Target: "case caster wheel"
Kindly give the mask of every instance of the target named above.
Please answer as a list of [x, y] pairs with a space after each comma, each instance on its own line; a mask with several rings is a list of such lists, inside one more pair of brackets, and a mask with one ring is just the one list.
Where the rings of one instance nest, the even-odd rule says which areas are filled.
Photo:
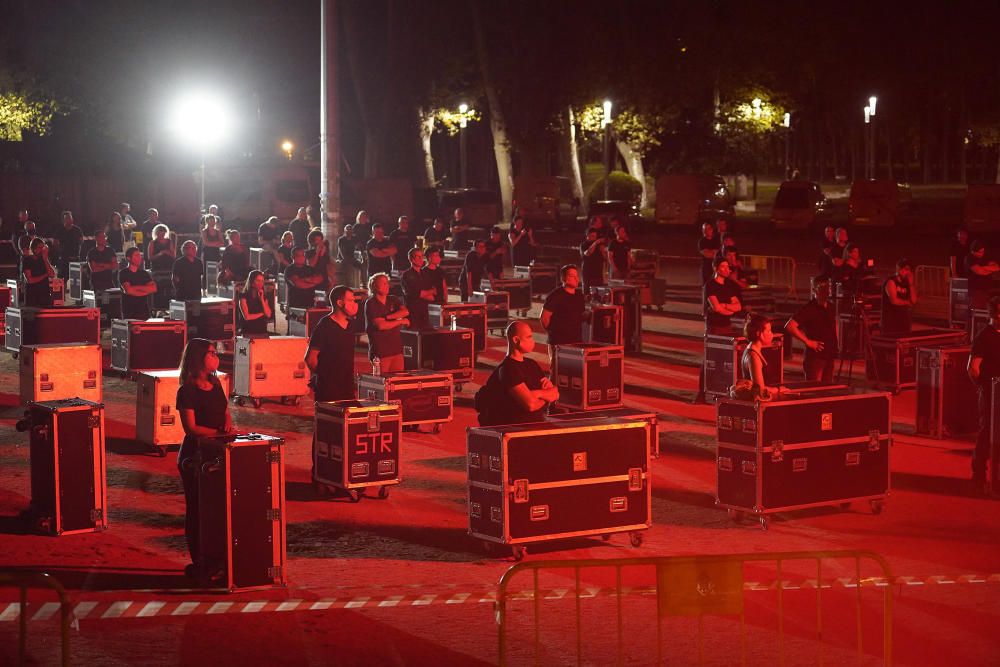
[[380, 486], [378, 493], [378, 498], [383, 500], [389, 497], [389, 486]]
[[293, 396], [295, 397], [291, 397], [290, 404], [293, 406], [299, 406], [301, 401], [301, 397], [299, 396]]
[[262, 400], [259, 398], [254, 398], [250, 400], [252, 404], [255, 409], [260, 409], [260, 408], [262, 404]]
[[611, 534], [601, 534], [601, 539], [606, 542], [611, 540]]
[[243, 397], [239, 396], [238, 396], [234, 398], [234, 401], [237, 406], [242, 407], [245, 405], [245, 401]]
[[762, 531], [767, 531], [769, 526], [769, 521], [766, 515], [761, 515], [758, 519], [759, 524]]
[[642, 533], [636, 531], [629, 534], [630, 542], [633, 547], [639, 547], [643, 544], [644, 538]]
[[329, 489], [326, 485], [321, 483], [317, 481], [313, 481], [312, 485], [315, 493], [316, 497], [321, 498], [327, 498], [330, 494]]
[[734, 523], [738, 524], [742, 524], [744, 521], [744, 513], [738, 510], [732, 509], [727, 509], [727, 513], [729, 517]]
[[364, 494], [363, 490], [359, 489], [360, 490], [348, 490], [349, 499], [351, 503], [359, 503], [362, 498]]
[[871, 500], [870, 504], [873, 514], [877, 515], [881, 514], [884, 508], [884, 500]]
[[51, 519], [48, 517], [37, 517], [33, 520], [32, 524], [36, 532], [45, 533], [51, 532]]
[[435, 434], [439, 434], [441, 431], [441, 424], [436, 422], [433, 426], [432, 431]]
[[158, 447], [157, 446], [156, 451], [157, 456], [161, 458], [165, 458], [167, 454], [167, 448], [165, 447]]
[[456, 393], [461, 393], [464, 385], [460, 383], [456, 383], [454, 387]]
[[522, 545], [513, 545], [511, 548], [511, 553], [514, 560], [519, 562], [522, 561], [527, 553], [527, 548]]

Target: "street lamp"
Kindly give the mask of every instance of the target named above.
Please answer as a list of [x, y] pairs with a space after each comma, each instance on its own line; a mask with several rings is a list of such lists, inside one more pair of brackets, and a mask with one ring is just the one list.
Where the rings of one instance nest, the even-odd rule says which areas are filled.
[[459, 106], [459, 116], [460, 157], [460, 180], [461, 188], [465, 189], [467, 186], [467, 149], [466, 130], [468, 122], [469, 108], [467, 104], [461, 103]]
[[871, 106], [865, 106], [864, 111], [865, 133], [864, 131], [865, 147], [865, 179], [867, 180], [872, 178], [871, 167], [871, 136], [870, 127], [872, 114], [871, 113]]
[[609, 197], [610, 173], [611, 169], [611, 156], [610, 152], [611, 144], [611, 122], [612, 102], [606, 99], [603, 103], [603, 115], [601, 123], [603, 131], [603, 154], [605, 171], [604, 190], [604, 199], [608, 201]]
[[294, 143], [287, 139], [282, 142], [281, 146], [281, 150], [285, 153], [287, 160], [291, 161], [294, 148]]
[[782, 126], [785, 128], [785, 178], [788, 179], [790, 175], [790, 142], [791, 120], [791, 114], [787, 111], [784, 115]]
[[205, 91], [180, 98], [174, 108], [170, 123], [173, 131], [181, 141], [198, 150], [200, 157], [200, 211], [205, 212], [205, 182], [206, 178], [205, 157], [207, 151], [223, 142], [232, 128], [232, 121], [228, 111], [222, 103], [216, 93]]
[[868, 100], [870, 112], [870, 122], [869, 126], [870, 134], [870, 148], [871, 174], [870, 178], [874, 180], [876, 177], [877, 166], [876, 153], [876, 132], [875, 123], [877, 96], [870, 96]]

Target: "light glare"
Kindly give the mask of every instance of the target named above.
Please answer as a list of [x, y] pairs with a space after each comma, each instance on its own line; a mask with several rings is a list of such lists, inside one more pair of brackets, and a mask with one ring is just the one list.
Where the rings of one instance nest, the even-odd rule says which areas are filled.
[[180, 140], [198, 149], [204, 149], [220, 144], [225, 140], [232, 128], [232, 119], [229, 113], [216, 94], [206, 93], [198, 93], [181, 98], [175, 106], [171, 119], [171, 128]]

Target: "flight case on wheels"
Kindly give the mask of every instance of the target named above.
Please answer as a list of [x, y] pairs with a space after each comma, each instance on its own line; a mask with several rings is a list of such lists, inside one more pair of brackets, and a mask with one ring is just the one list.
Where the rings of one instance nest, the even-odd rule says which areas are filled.
[[470, 329], [460, 327], [456, 329], [446, 328], [415, 330], [404, 329], [400, 331], [402, 341], [405, 370], [430, 370], [447, 373], [452, 376], [458, 392], [464, 383], [472, 380], [475, 359], [474, 334]]
[[284, 402], [298, 404], [300, 397], [309, 394], [310, 373], [304, 362], [308, 342], [307, 338], [290, 336], [276, 336], [259, 338], [237, 338], [235, 342], [233, 395], [237, 397], [237, 404], [242, 404], [244, 398], [249, 399], [259, 409], [262, 398], [279, 398]]
[[[325, 316], [332, 313], [332, 309], [328, 307], [316, 307], [312, 308], [288, 308], [287, 317], [287, 331], [289, 336], [311, 337], [313, 331], [320, 320]], [[360, 319], [364, 320], [363, 315]]]
[[649, 448], [652, 456], [659, 457], [659, 443], [658, 414], [645, 410], [623, 406], [623, 407], [554, 413], [546, 416], [546, 420], [558, 422], [567, 421], [576, 421], [592, 419], [623, 418], [630, 420], [642, 420], [648, 423], [650, 427], [649, 436]]
[[[161, 456], [165, 456], [168, 446], [182, 444], [185, 436], [179, 413], [176, 409], [176, 399], [179, 382], [180, 370], [138, 372], [136, 379], [136, 439]], [[216, 376], [219, 380], [224, 392], [228, 397], [230, 393], [230, 379], [228, 374], [217, 372]]]
[[199, 440], [198, 453], [193, 462], [197, 469], [199, 501], [199, 559], [204, 575], [222, 571], [218, 584], [230, 591], [253, 590], [285, 586], [286, 580], [285, 568], [286, 550], [285, 480], [283, 450], [284, 439], [251, 433], [224, 437], [203, 438]]
[[594, 301], [607, 305], [616, 305], [622, 307], [622, 342], [625, 352], [642, 352], [642, 313], [638, 287], [630, 285], [614, 285], [612, 286], [600, 286], [592, 289], [592, 296]]
[[916, 433], [937, 438], [952, 437], [976, 433], [978, 429], [978, 412], [975, 408], [978, 400], [977, 386], [971, 382], [966, 370], [971, 349], [969, 345], [917, 348], [916, 389]]
[[363, 400], [349, 400], [330, 402], [317, 402], [315, 410], [315, 439], [313, 469], [313, 480], [319, 490], [326, 490], [332, 488], [346, 490], [353, 502], [359, 502], [368, 487], [377, 487], [379, 498], [388, 498], [388, 486], [400, 483], [400, 443], [402, 414], [400, 405]]
[[588, 308], [590, 316], [582, 325], [582, 342], [589, 343], [604, 343], [614, 345], [623, 345], [623, 326], [622, 307], [614, 305], [592, 304]]
[[649, 474], [649, 425], [646, 421], [615, 418], [471, 428], [467, 432], [469, 534], [483, 541], [488, 550], [493, 543], [510, 545], [515, 559], [523, 558], [526, 543], [593, 535], [609, 536], [618, 532], [629, 532], [633, 546], [642, 543], [642, 531], [651, 526], [651, 480]]
[[62, 535], [105, 530], [108, 526], [107, 509], [104, 418], [104, 405], [74, 398], [56, 401], [34, 402], [28, 404], [28, 421], [30, 425], [31, 501], [29, 515], [36, 530], [53, 535]]
[[[703, 368], [705, 393], [711, 400], [729, 396], [730, 387], [740, 378], [740, 367], [742, 356], [748, 344], [748, 338], [736, 335], [727, 335], [707, 334], [704, 338], [705, 342], [704, 363]], [[763, 370], [764, 379], [768, 386], [777, 386], [783, 384], [783, 336], [775, 333], [770, 347], [762, 347], [762, 355], [767, 363]]]
[[363, 400], [373, 401], [381, 403], [399, 403], [402, 411], [402, 423], [404, 427], [425, 424], [433, 424], [435, 433], [440, 430], [440, 424], [452, 421], [453, 415], [453, 383], [451, 375], [429, 371], [412, 371], [381, 375], [361, 374], [358, 378], [358, 396]]
[[909, 333], [872, 335], [870, 341], [873, 358], [868, 358], [865, 365], [867, 378], [874, 387], [897, 392], [903, 389], [916, 387], [916, 360], [918, 347], [931, 347], [949, 345], [959, 345], [966, 342], [966, 330], [929, 329]]
[[141, 371], [178, 369], [187, 338], [187, 329], [184, 321], [158, 319], [142, 320], [117, 319], [112, 321], [111, 330], [111, 367], [125, 374], [131, 374]]
[[210, 297], [199, 300], [191, 300], [187, 301], [175, 300], [170, 301], [170, 319], [183, 321], [187, 323], [188, 336], [192, 338], [196, 337], [216, 341], [232, 340], [235, 335], [235, 304], [231, 298]]
[[109, 327], [113, 319], [121, 319], [122, 315], [122, 299], [123, 293], [121, 289], [116, 288], [105, 290], [83, 290], [83, 306], [87, 308], [99, 308], [101, 315], [101, 327]]
[[486, 348], [487, 321], [487, 306], [483, 303], [470, 303], [457, 302], [453, 303], [443, 304], [432, 303], [428, 305], [429, 327], [443, 329], [450, 328], [453, 318], [457, 327], [465, 328], [471, 330], [474, 335], [474, 348], [477, 353]]
[[868, 500], [877, 515], [889, 491], [889, 468], [891, 437], [891, 395], [883, 392], [853, 392], [847, 388], [815, 390], [785, 398], [780, 395], [768, 403], [722, 399], [717, 406], [717, 506], [725, 508], [739, 521], [746, 512], [756, 517], [763, 529], [767, 529], [768, 515], [778, 512], [827, 505], [842, 505], [859, 500]]
[[16, 356], [22, 345], [52, 343], [79, 343], [100, 344], [100, 314], [97, 309], [69, 307], [10, 307], [6, 310], [5, 325], [5, 347]]
[[20, 397], [23, 404], [33, 401], [52, 401], [62, 399], [79, 398], [97, 403], [102, 403], [102, 354], [100, 345], [80, 343], [23, 345], [20, 356]]
[[471, 302], [485, 304], [487, 313], [487, 328], [492, 331], [505, 329], [510, 320], [510, 297], [509, 293], [502, 291], [491, 291], [487, 292], [475, 291], [471, 296]]
[[477, 291], [487, 293], [491, 291], [505, 291], [509, 293], [509, 311], [517, 311], [524, 317], [532, 306], [532, 297], [530, 280], [518, 278], [509, 279], [501, 278], [497, 279], [483, 278]]
[[624, 384], [624, 354], [622, 346], [597, 343], [580, 343], [556, 346], [556, 355], [555, 383], [559, 391], [558, 406], [587, 410], [597, 408], [619, 407], [622, 403]]

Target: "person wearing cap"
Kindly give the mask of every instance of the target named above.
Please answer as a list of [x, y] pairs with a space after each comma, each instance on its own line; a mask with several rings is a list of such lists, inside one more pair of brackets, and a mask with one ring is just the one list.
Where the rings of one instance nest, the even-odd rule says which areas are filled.
[[881, 330], [883, 334], [894, 334], [909, 333], [911, 329], [912, 308], [917, 303], [917, 292], [914, 283], [912, 267], [908, 259], [902, 258], [896, 264], [896, 273], [888, 278], [883, 285], [883, 299], [881, 315]]

